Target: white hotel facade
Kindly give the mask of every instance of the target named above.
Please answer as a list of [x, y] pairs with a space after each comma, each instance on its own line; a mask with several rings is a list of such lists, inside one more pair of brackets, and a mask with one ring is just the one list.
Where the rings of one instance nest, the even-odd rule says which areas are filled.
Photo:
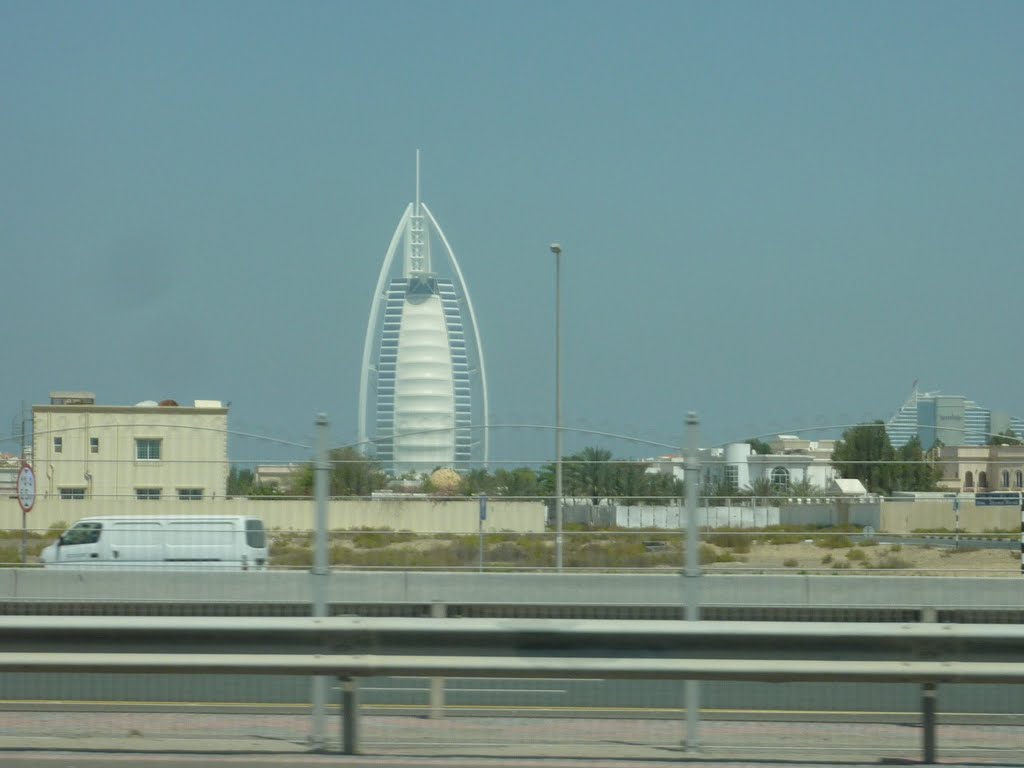
[[[430, 209], [419, 198], [419, 159], [417, 153], [416, 198], [407, 207], [396, 228], [382, 266], [372, 301], [361, 368], [358, 423], [360, 444], [394, 475], [428, 473], [439, 466], [463, 469], [488, 462], [489, 440], [486, 372], [477, 323], [470, 295], [454, 252]], [[433, 258], [432, 243], [436, 241], [444, 258], [439, 263]], [[438, 273], [437, 266], [448, 266], [451, 276]]]

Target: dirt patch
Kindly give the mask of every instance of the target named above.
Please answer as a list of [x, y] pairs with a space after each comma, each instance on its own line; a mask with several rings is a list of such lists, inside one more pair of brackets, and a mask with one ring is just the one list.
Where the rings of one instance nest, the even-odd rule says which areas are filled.
[[709, 571], [740, 571], [764, 569], [814, 573], [829, 572], [841, 573], [862, 572], [896, 575], [999, 576], [1020, 576], [1020, 551], [1016, 549], [977, 549], [963, 548], [956, 550], [948, 548], [882, 544], [831, 549], [818, 546], [811, 541], [788, 544], [751, 544], [750, 552], [736, 556], [744, 562], [720, 562], [704, 566]]

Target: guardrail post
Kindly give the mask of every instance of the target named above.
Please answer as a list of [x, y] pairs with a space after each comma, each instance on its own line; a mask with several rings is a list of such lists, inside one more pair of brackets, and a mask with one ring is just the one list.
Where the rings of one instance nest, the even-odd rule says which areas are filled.
[[[926, 764], [932, 764], [936, 763], [937, 743], [936, 735], [937, 721], [937, 685], [933, 683], [923, 683], [921, 691], [922, 721], [922, 746], [923, 750], [922, 761]], [[921, 609], [921, 622], [928, 622], [933, 623], [937, 621], [937, 609], [932, 606], [926, 606]]]
[[[316, 419], [316, 447], [314, 465], [315, 526], [314, 537], [314, 561], [311, 570], [311, 612], [313, 617], [326, 617], [328, 612], [328, 585], [329, 573], [327, 531], [327, 519], [330, 473], [328, 442], [328, 419], [322, 412]], [[330, 677], [316, 676], [311, 679], [312, 727], [311, 742], [316, 749], [326, 748], [327, 714], [327, 701]]]
[[934, 764], [936, 760], [936, 721], [937, 687], [934, 683], [924, 683], [922, 687], [922, 711], [923, 733], [923, 763], [928, 764]]
[[339, 678], [341, 694], [342, 753], [348, 755], [359, 754], [359, 678]]
[[[444, 716], [445, 698], [445, 678], [439, 677], [433, 677], [430, 683], [430, 694], [429, 715], [430, 719], [442, 719]], [[447, 608], [446, 603], [439, 601], [434, 601], [431, 605], [431, 618], [446, 618], [447, 614]]]

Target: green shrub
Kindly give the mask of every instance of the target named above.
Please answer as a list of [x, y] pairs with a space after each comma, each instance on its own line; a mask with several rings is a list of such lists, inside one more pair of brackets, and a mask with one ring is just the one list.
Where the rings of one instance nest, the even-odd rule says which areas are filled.
[[752, 535], [748, 533], [726, 531], [722, 532], [711, 533], [705, 536], [705, 542], [721, 548], [728, 548], [737, 553], [750, 553]]
[[312, 532], [304, 531], [289, 531], [273, 530], [269, 536], [269, 547], [272, 553], [277, 548], [301, 547], [312, 548], [313, 540]]
[[[960, 547], [953, 549], [947, 550], [950, 556], [959, 554], [970, 553], [979, 551], [978, 547], [965, 546], [961, 545]], [[1019, 558], [1020, 554], [1018, 549], [1015, 553]]]
[[833, 556], [831, 553], [827, 553], [826, 555], [822, 557], [821, 562], [823, 564], [827, 564], [833, 562]]
[[572, 567], [599, 568], [627, 568], [640, 567], [651, 563], [642, 541], [636, 539], [627, 541], [611, 542], [599, 545], [592, 543], [570, 548], [566, 558], [566, 563]]
[[485, 545], [488, 546], [506, 543], [515, 543], [520, 538], [519, 534], [511, 533], [491, 533], [489, 534], [485, 534]]
[[806, 531], [806, 526], [801, 527], [783, 526], [768, 526], [760, 538], [767, 543], [775, 545], [798, 543], [802, 542], [807, 538]]
[[388, 546], [390, 542], [387, 534], [375, 531], [369, 531], [355, 534], [352, 538], [353, 543], [356, 547], [364, 549], [380, 549]]
[[[502, 541], [485, 549], [485, 558], [488, 563], [520, 566], [525, 565], [540, 565], [541, 553], [534, 548], [523, 546], [513, 541]], [[542, 554], [546, 557], [546, 552]]]
[[832, 568], [836, 570], [845, 569], [851, 569], [851, 563], [847, 560], [840, 560], [833, 563]]
[[853, 542], [847, 535], [839, 534], [833, 534], [823, 537], [814, 539], [815, 545], [824, 548], [832, 549], [849, 548], [854, 546]]
[[313, 554], [311, 549], [302, 547], [276, 547], [270, 553], [270, 565], [274, 567], [310, 567], [313, 563]]
[[794, 558], [788, 558], [783, 561], [783, 565], [790, 568], [798, 566], [798, 561]]
[[848, 560], [853, 561], [866, 561], [868, 558], [867, 554], [862, 549], [856, 548], [852, 548], [847, 554]]

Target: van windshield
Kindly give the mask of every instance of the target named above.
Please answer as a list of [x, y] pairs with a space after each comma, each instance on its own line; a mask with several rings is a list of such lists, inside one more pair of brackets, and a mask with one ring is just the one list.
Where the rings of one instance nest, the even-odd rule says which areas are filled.
[[102, 523], [98, 522], [80, 522], [64, 533], [61, 539], [63, 545], [70, 545], [89, 544], [96, 543], [99, 539], [102, 527]]
[[251, 548], [261, 549], [266, 547], [266, 539], [265, 530], [261, 521], [256, 519], [248, 519], [246, 522], [246, 545]]

